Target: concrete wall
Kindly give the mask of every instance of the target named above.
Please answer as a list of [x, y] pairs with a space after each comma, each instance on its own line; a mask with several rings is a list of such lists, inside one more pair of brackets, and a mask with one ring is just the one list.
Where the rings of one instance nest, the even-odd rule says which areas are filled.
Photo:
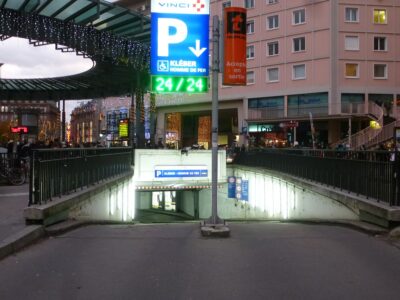
[[[135, 184], [138, 185], [145, 183], [151, 186], [153, 182], [156, 185], [163, 185], [171, 183], [178, 184], [188, 184], [207, 183], [211, 182], [212, 169], [211, 162], [211, 150], [190, 150], [186, 153], [182, 153], [181, 150], [148, 149], [137, 149], [135, 152], [135, 165], [134, 176]], [[205, 166], [208, 171], [208, 177], [194, 177], [172, 178], [155, 178], [155, 170], [157, 166], [171, 166], [171, 170], [175, 166], [192, 166], [197, 165]], [[226, 179], [226, 152], [220, 150], [218, 153], [218, 181], [224, 182]]]
[[135, 217], [136, 204], [135, 197], [135, 193], [132, 179], [129, 178], [124, 180], [117, 182], [109, 188], [99, 189], [97, 193], [89, 194], [86, 200], [72, 207], [69, 212], [69, 218], [80, 220], [91, 220], [114, 221], [132, 221]]
[[[229, 199], [227, 193], [227, 184], [223, 184], [218, 191], [218, 212], [219, 216], [225, 219], [248, 219], [285, 220], [294, 219], [299, 220], [304, 219], [316, 219], [335, 220], [339, 219], [358, 220], [358, 216], [353, 210], [338, 202], [323, 195], [299, 187], [294, 184], [269, 174], [232, 168], [228, 169], [228, 173], [249, 180], [249, 201], [245, 202], [234, 199]], [[211, 216], [211, 190], [205, 189], [200, 191], [199, 198], [199, 214], [201, 219], [205, 219]], [[182, 199], [183, 203], [182, 207], [188, 215], [193, 215], [193, 193], [188, 191], [183, 193]]]
[[195, 191], [182, 191], [181, 194], [181, 210], [185, 213], [191, 216], [194, 216], [195, 212], [194, 201], [194, 195]]

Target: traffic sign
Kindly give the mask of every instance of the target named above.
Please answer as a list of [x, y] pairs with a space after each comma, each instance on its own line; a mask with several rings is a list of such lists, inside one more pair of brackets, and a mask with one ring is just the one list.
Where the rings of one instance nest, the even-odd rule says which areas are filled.
[[182, 165], [180, 166], [156, 166], [154, 172], [154, 177], [157, 178], [173, 178], [194, 177], [208, 177], [208, 170], [206, 166], [198, 165], [188, 165], [184, 166]]
[[178, 1], [165, 0], [161, 1], [152, 1], [151, 6], [151, 18], [152, 22], [151, 33], [151, 75], [176, 76], [208, 76], [209, 70], [209, 0], [185, 0]]

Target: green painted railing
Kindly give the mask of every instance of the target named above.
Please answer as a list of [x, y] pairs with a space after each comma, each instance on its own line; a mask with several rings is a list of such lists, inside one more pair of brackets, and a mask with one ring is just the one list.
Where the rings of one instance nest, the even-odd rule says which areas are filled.
[[43, 204], [54, 199], [80, 190], [110, 178], [132, 171], [134, 152], [132, 148], [68, 148], [66, 149], [43, 149], [33, 150], [31, 155], [30, 168], [29, 205], [38, 204]]

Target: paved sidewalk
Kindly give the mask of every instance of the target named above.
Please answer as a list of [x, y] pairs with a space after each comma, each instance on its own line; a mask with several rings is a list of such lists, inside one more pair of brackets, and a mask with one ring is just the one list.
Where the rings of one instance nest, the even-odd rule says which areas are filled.
[[23, 210], [28, 204], [29, 196], [28, 192], [29, 184], [27, 183], [23, 185], [19, 186], [15, 186], [5, 185], [4, 183], [0, 183], [0, 243], [4, 240], [17, 233], [21, 231], [26, 227], [24, 218], [23, 217]]

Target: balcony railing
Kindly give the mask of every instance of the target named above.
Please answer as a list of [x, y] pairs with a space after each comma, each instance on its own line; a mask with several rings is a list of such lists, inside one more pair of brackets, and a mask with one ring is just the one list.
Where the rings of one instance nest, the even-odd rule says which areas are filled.
[[260, 108], [256, 109], [249, 109], [248, 112], [248, 118], [251, 119], [257, 120], [258, 119], [273, 119], [284, 118], [284, 110], [282, 109], [261, 108]]
[[[294, 108], [289, 106], [288, 108], [287, 117], [292, 118], [308, 116], [311, 111], [313, 116], [326, 116], [329, 114], [329, 110], [328, 106], [321, 105], [317, 106], [303, 105], [305, 106], [299, 106]], [[253, 120], [262, 119], [266, 120], [271, 119], [277, 119], [285, 117], [283, 108], [279, 109], [265, 107], [267, 108], [249, 108], [248, 113], [248, 119]], [[375, 112], [370, 112], [370, 108], [363, 103], [344, 103], [336, 105], [332, 104], [330, 108], [338, 106], [339, 110], [342, 114], [361, 115], [365, 115], [369, 113], [373, 113]], [[337, 111], [334, 108], [333, 111]]]
[[293, 108], [289, 107], [288, 110], [288, 117], [300, 117], [309, 116], [310, 112], [314, 116], [321, 116], [328, 115], [328, 107], [326, 106], [303, 106], [301, 107]]

